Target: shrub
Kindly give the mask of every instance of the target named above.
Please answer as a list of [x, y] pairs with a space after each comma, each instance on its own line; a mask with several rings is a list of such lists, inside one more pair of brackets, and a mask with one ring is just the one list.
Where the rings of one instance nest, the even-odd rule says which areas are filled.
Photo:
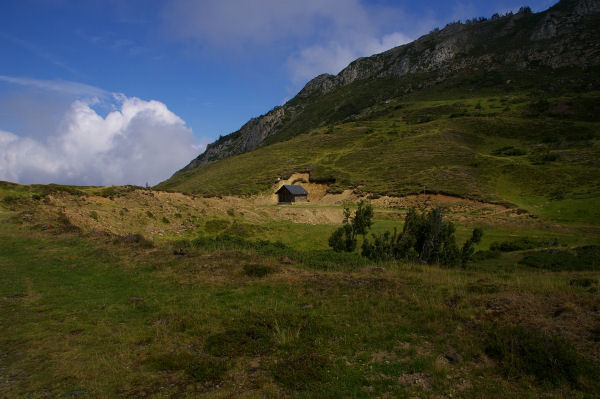
[[327, 378], [326, 374], [331, 368], [331, 362], [324, 356], [316, 354], [299, 354], [281, 360], [277, 362], [272, 366], [271, 371], [275, 380], [282, 385], [289, 389], [298, 390], [305, 390], [312, 384], [324, 382]]
[[526, 151], [523, 150], [512, 146], [506, 146], [497, 149], [492, 152], [492, 155], [501, 156], [516, 156], [525, 155]]
[[136, 233], [134, 234], [129, 234], [121, 236], [119, 235], [115, 236], [114, 243], [137, 244], [142, 247], [147, 248], [152, 248], [154, 245], [152, 241], [147, 239], [141, 234]]
[[549, 239], [545, 240], [535, 239], [527, 237], [520, 237], [522, 238], [517, 238], [500, 242], [493, 242], [490, 246], [490, 250], [493, 251], [510, 252], [531, 249], [542, 247], [554, 246], [558, 246], [558, 243], [557, 239]]
[[486, 251], [478, 251], [473, 255], [472, 260], [475, 261], [482, 261], [492, 259], [496, 259], [500, 257], [500, 251], [492, 250], [488, 250]]
[[335, 230], [329, 238], [328, 242], [330, 247], [337, 252], [352, 252], [355, 250], [357, 243], [356, 239], [352, 237], [352, 228], [350, 224], [345, 224], [345, 225]]
[[350, 217], [351, 213], [348, 207], [344, 209], [344, 215], [343, 226], [335, 230], [329, 238], [329, 246], [337, 252], [351, 252], [355, 250], [357, 243], [357, 235], [361, 235], [364, 237], [372, 224], [373, 210], [372, 206], [364, 201], [362, 201], [358, 204], [358, 208], [355, 212], [353, 218]]
[[192, 353], [186, 352], [178, 352], [176, 353], [169, 353], [152, 355], [146, 360], [146, 364], [158, 371], [170, 371], [183, 370], [186, 375], [195, 381], [207, 385], [212, 385], [221, 382], [228, 369], [228, 365], [226, 361], [222, 359], [213, 357], [202, 357]]
[[600, 270], [600, 246], [585, 246], [569, 250], [558, 250], [558, 249], [534, 251], [528, 253], [518, 262], [527, 266], [555, 271], [572, 271], [595, 270]]
[[588, 288], [593, 286], [598, 285], [598, 279], [592, 278], [574, 278], [569, 281], [569, 285], [572, 286], [584, 288]]
[[247, 264], [249, 265], [245, 265], [243, 269], [245, 274], [250, 277], [258, 277], [260, 278], [265, 276], [276, 272], [276, 268], [272, 267], [272, 266], [252, 264]]
[[212, 385], [221, 382], [227, 372], [228, 368], [227, 362], [222, 359], [211, 357], [198, 357], [187, 364], [184, 370], [186, 375], [187, 375], [197, 382], [207, 385]]
[[454, 234], [456, 229], [452, 223], [443, 219], [442, 209], [438, 208], [431, 211], [418, 214], [414, 209], [410, 209], [405, 218], [402, 234], [396, 230], [373, 236], [373, 241], [365, 239], [362, 246], [362, 255], [374, 261], [380, 261], [394, 259], [417, 260], [423, 263], [434, 264], [432, 263], [454, 266], [460, 263], [464, 266], [473, 256], [474, 251], [473, 246], [481, 240], [483, 233], [482, 229], [475, 229], [470, 239], [463, 246], [459, 251]]
[[228, 228], [230, 224], [230, 222], [226, 220], [220, 219], [216, 219], [212, 220], [209, 220], [205, 222], [205, 226], [204, 227], [206, 232], [209, 233], [217, 233], [222, 231]]
[[500, 366], [507, 377], [515, 377], [526, 374], [535, 376], [539, 381], [547, 382], [557, 385], [568, 383], [573, 386], [578, 386], [582, 377], [595, 384], [600, 375], [598, 368], [581, 357], [567, 341], [561, 338], [529, 327], [517, 326], [505, 327], [495, 326], [487, 331], [485, 342], [485, 351], [487, 355], [498, 361]]

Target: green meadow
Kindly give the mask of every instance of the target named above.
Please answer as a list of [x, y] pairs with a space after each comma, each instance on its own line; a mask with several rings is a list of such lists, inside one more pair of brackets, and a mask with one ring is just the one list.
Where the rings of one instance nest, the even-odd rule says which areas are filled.
[[[281, 218], [285, 212], [341, 211], [342, 205], [256, 205], [249, 200], [234, 207], [223, 199], [187, 196], [133, 188], [1, 185], [0, 238], [0, 398], [51, 398], [68, 397], [113, 398], [405, 397], [532, 398], [595, 397], [598, 392], [600, 321], [598, 246], [600, 242], [597, 225], [571, 220], [565, 224], [539, 216], [506, 217], [492, 213], [473, 224], [475, 213], [448, 208], [446, 215], [457, 224], [457, 242], [462, 243], [476, 224], [485, 231], [474, 260], [464, 268], [449, 268], [401, 261], [374, 263], [356, 253], [336, 253], [327, 247], [327, 238], [338, 224], [310, 224]], [[375, 207], [374, 233], [401, 226], [406, 209]]]

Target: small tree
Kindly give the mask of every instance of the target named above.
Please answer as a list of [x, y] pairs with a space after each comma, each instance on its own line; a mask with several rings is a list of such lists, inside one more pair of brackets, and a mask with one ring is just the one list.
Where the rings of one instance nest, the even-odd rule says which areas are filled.
[[352, 228], [350, 224], [344, 224], [343, 226], [335, 230], [329, 238], [329, 245], [334, 251], [339, 252], [345, 251], [346, 252], [351, 252], [355, 250], [357, 242], [353, 235]]
[[483, 230], [480, 228], [475, 228], [472, 233], [471, 238], [465, 242], [462, 248], [460, 255], [461, 261], [461, 265], [463, 268], [466, 267], [467, 262], [471, 260], [473, 256], [474, 252], [473, 245], [480, 242], [483, 235]]
[[372, 224], [373, 210], [372, 206], [364, 201], [360, 201], [357, 209], [351, 221], [353, 237], [354, 239], [359, 234], [364, 237], [370, 228]]
[[329, 246], [337, 252], [351, 252], [355, 250], [357, 245], [357, 235], [362, 235], [363, 239], [372, 224], [373, 210], [372, 206], [364, 201], [362, 201], [358, 204], [358, 208], [355, 212], [353, 217], [351, 219], [351, 212], [349, 208], [344, 208], [344, 215], [343, 226], [335, 230], [329, 238]]

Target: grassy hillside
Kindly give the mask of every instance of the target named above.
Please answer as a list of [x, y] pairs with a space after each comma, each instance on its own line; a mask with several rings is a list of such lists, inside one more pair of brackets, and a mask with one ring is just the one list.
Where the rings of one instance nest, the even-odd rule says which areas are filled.
[[[156, 187], [160, 189], [208, 195], [245, 195], [268, 192], [276, 177], [287, 177], [294, 172], [310, 171], [312, 180], [330, 183], [330, 192], [352, 189], [365, 194], [397, 196], [426, 191], [446, 193], [480, 200], [513, 204], [534, 213], [562, 220], [600, 222], [600, 213], [594, 204], [600, 196], [599, 141], [600, 121], [596, 110], [600, 92], [574, 93], [556, 92], [551, 96], [533, 91], [500, 89], [496, 87], [469, 94], [464, 90], [451, 92], [437, 88], [392, 98], [370, 105], [361, 103], [347, 113], [340, 107], [332, 106], [344, 93], [335, 92], [318, 102], [320, 113], [337, 111], [331, 124], [308, 130], [303, 134], [292, 134], [299, 122], [292, 123], [287, 135], [275, 136], [261, 148], [189, 171], [179, 173]], [[343, 88], [353, 93], [361, 92], [355, 88]], [[315, 118], [329, 120], [315, 111]]]
[[[501, 206], [440, 196], [415, 196], [387, 206], [376, 205], [373, 232], [382, 232], [400, 224], [407, 207], [444, 207], [446, 216], [457, 223], [458, 242], [465, 241], [474, 225], [485, 229], [478, 257], [463, 270], [403, 262], [372, 263], [356, 253], [334, 253], [325, 240], [342, 219], [342, 205], [307, 204], [289, 207], [263, 204], [240, 198], [207, 198], [129, 187], [22, 186], [2, 182], [0, 189], [0, 308], [0, 397], [13, 398], [225, 398], [399, 397], [530, 398], [594, 398], [600, 376], [598, 309], [599, 305], [598, 227], [551, 222], [506, 210]], [[334, 221], [326, 224], [313, 216], [334, 214]]]

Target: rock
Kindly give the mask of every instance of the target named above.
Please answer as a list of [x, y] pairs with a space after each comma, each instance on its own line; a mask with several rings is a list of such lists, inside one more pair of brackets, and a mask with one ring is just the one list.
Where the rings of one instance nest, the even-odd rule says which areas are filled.
[[463, 356], [457, 352], [450, 352], [445, 354], [445, 358], [451, 362], [455, 363], [463, 361]]
[[279, 260], [280, 263], [285, 264], [291, 264], [292, 262], [292, 260], [288, 257], [284, 255]]
[[312, 309], [313, 307], [313, 305], [308, 304], [303, 306], [300, 308], [306, 310], [308, 309]]

